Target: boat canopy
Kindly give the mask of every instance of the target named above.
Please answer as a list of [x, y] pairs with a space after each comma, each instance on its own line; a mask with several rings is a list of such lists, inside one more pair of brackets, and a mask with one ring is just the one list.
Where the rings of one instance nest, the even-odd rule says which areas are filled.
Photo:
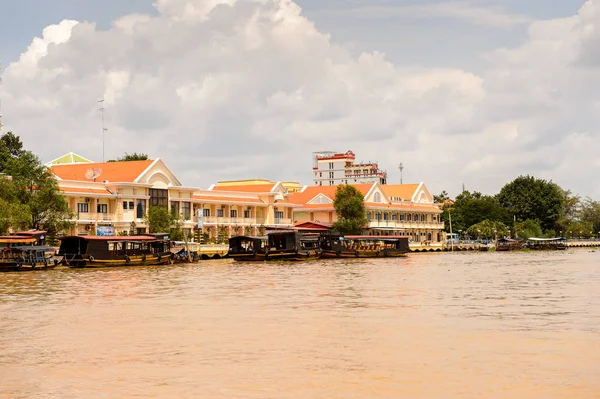
[[157, 237], [151, 236], [141, 235], [139, 236], [68, 236], [60, 237], [59, 240], [79, 239], [83, 240], [92, 241], [154, 241], [158, 240]]
[[545, 242], [560, 241], [564, 241], [567, 239], [563, 237], [549, 238], [538, 238], [532, 237], [528, 239], [528, 241], [537, 242]]

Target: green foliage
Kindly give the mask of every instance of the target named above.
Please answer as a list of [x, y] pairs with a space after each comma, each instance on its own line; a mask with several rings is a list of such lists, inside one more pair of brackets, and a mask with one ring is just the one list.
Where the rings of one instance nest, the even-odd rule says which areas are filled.
[[244, 229], [244, 235], [246, 236], [250, 236], [252, 231], [252, 230], [251, 226], [245, 226]]
[[135, 152], [131, 154], [125, 152], [125, 155], [116, 159], [117, 160], [110, 160], [106, 162], [120, 162], [133, 161], [148, 160], [148, 156], [147, 154], [139, 153], [139, 154]]
[[134, 220], [130, 223], [129, 234], [131, 236], [137, 235], [136, 234], [136, 230], [137, 226]]
[[262, 226], [259, 226], [258, 231], [258, 235], [261, 236], [265, 236], [266, 234], [266, 227], [264, 225], [260, 225]]
[[337, 215], [337, 221], [333, 224], [332, 229], [343, 235], [361, 234], [368, 223], [366, 215], [366, 210], [364, 204], [364, 197], [360, 191], [351, 185], [339, 185], [336, 190], [334, 205]]
[[449, 197], [448, 193], [444, 190], [438, 195], [434, 195], [433, 197], [434, 203], [441, 204], [445, 203], [443, 202], [449, 199]]
[[216, 239], [217, 243], [223, 243], [227, 242], [228, 238], [228, 231], [227, 226], [219, 225], [217, 227], [217, 237]]
[[543, 238], [544, 234], [541, 226], [538, 221], [528, 219], [524, 221], [518, 222], [515, 223], [513, 228], [515, 237], [526, 239], [533, 237], [539, 238]]
[[475, 237], [489, 239], [501, 238], [502, 237], [509, 236], [510, 234], [509, 228], [502, 222], [492, 221], [486, 219], [478, 223], [471, 226], [467, 229], [467, 234], [472, 237]]
[[150, 233], [161, 233], [170, 232], [171, 228], [173, 224], [173, 217], [171, 213], [164, 207], [160, 206], [151, 206], [148, 210], [145, 219], [146, 223], [148, 224]]
[[586, 221], [575, 221], [569, 225], [565, 231], [564, 235], [568, 238], [589, 238], [595, 236], [592, 222]]
[[486, 220], [491, 221], [500, 222], [506, 225], [510, 224], [511, 218], [507, 210], [502, 207], [495, 197], [484, 195], [478, 192], [470, 193], [469, 191], [465, 191], [456, 197], [453, 205], [447, 205], [443, 207], [442, 220], [445, 222], [446, 230], [449, 231], [449, 227], [448, 212], [451, 212], [453, 231], [456, 232], [460, 230], [465, 231], [474, 225]]
[[592, 199], [588, 197], [581, 203], [581, 220], [585, 222], [591, 223], [592, 230], [596, 235], [600, 233], [600, 202], [592, 200]]
[[562, 189], [556, 184], [550, 181], [535, 178], [531, 176], [520, 176], [510, 183], [506, 184], [501, 190], [497, 197], [500, 204], [509, 211], [510, 215], [514, 215], [517, 221], [532, 220], [538, 220], [543, 230], [547, 230], [554, 229], [563, 211], [563, 207], [565, 203], [565, 195]]
[[73, 214], [70, 210], [67, 201], [61, 194], [56, 180], [49, 171], [33, 153], [24, 150], [18, 137], [9, 132], [0, 137], [0, 171], [11, 178], [3, 177], [0, 198], [4, 210], [0, 215], [0, 228], [8, 229], [7, 225], [14, 229], [47, 229], [49, 236], [72, 226]]

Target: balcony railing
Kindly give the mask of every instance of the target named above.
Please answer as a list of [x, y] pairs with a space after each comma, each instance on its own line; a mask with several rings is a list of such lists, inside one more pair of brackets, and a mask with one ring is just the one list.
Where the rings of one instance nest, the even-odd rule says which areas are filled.
[[218, 217], [210, 216], [208, 217], [204, 217], [203, 220], [204, 224], [212, 224], [235, 225], [257, 225], [264, 224], [264, 218], [240, 218], [222, 217]]
[[292, 224], [292, 220], [288, 218], [275, 218], [275, 224], [278, 225], [290, 225]]
[[379, 220], [370, 220], [369, 223], [369, 227], [374, 228], [384, 228], [382, 227], [401, 229], [444, 229], [444, 222], [421, 222], [413, 221]]
[[103, 221], [116, 221], [116, 215], [113, 213], [94, 213], [84, 212], [80, 212], [76, 214], [76, 221], [88, 222]]

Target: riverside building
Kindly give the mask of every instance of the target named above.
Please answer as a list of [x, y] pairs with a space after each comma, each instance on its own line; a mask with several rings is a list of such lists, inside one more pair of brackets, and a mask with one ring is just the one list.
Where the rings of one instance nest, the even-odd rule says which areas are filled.
[[355, 163], [355, 155], [351, 150], [344, 153], [339, 153], [327, 151], [313, 153], [313, 181], [315, 186], [336, 186], [342, 184], [369, 184], [377, 182], [381, 184], [386, 184], [387, 180], [387, 172], [380, 170], [376, 162]]

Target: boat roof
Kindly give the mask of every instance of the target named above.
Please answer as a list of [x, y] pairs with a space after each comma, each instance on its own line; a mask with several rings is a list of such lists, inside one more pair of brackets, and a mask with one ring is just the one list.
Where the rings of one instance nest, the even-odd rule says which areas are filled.
[[17, 246], [11, 248], [23, 251], [31, 250], [42, 251], [54, 250], [53, 249], [55, 248], [48, 246]]
[[14, 235], [16, 236], [0, 236], [0, 243], [28, 243], [37, 242], [36, 238], [35, 238], [31, 236], [20, 236]]
[[59, 240], [72, 239], [76, 239], [74, 238], [81, 239], [91, 241], [160, 241], [156, 237], [152, 236], [141, 235], [137, 236], [70, 236], [60, 237]]
[[528, 238], [528, 241], [542, 242], [557, 241], [561, 240], [565, 240], [567, 239], [563, 237], [547, 238], [540, 238], [530, 237], [532, 238]]
[[343, 236], [344, 239], [361, 240], [390, 240], [407, 239], [410, 237], [406, 236], [381, 236], [361, 235], [357, 235], [353, 236]]
[[231, 237], [230, 240], [235, 239], [239, 239], [256, 240], [261, 240], [266, 241], [267, 239], [267, 237], [261, 236], [233, 236], [235, 237]]

